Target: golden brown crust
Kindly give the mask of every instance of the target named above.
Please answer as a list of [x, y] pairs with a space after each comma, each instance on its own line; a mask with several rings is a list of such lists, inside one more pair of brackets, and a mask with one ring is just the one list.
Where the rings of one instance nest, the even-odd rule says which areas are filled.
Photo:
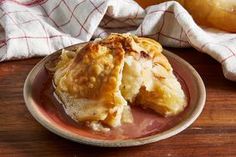
[[65, 78], [61, 80], [61, 84], [63, 84], [69, 93], [77, 98], [82, 98], [97, 99], [110, 94], [105, 91], [112, 93], [118, 90], [118, 86], [117, 81], [119, 73], [122, 67], [122, 63], [121, 63], [124, 58], [124, 52], [120, 46], [118, 45], [109, 48], [101, 45], [97, 43], [88, 43], [76, 56], [68, 69], [67, 73], [65, 74]]
[[137, 37], [138, 45], [139, 45], [146, 50], [146, 52], [150, 55], [153, 60], [154, 64], [159, 64], [166, 68], [167, 70], [171, 70], [172, 69], [171, 66], [168, 61], [166, 57], [161, 53], [163, 49], [162, 50], [162, 46], [159, 43], [154, 40], [149, 38], [139, 37], [138, 39]]

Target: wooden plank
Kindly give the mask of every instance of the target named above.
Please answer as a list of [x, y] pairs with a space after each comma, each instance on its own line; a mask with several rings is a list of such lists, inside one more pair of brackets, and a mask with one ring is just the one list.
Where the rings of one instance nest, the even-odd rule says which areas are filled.
[[193, 125], [181, 133], [171, 138], [155, 143], [137, 147], [123, 148], [103, 148], [88, 146], [72, 142], [62, 138], [50, 132], [40, 125], [29, 113], [24, 103], [23, 96], [23, 89], [24, 81], [28, 73], [32, 68], [41, 58], [30, 59], [18, 61], [11, 61], [0, 63], [0, 156], [15, 156], [19, 157], [34, 156], [71, 156], [75, 157], [86, 156], [93, 156], [102, 157], [111, 156], [118, 157], [133, 156], [142, 157], [146, 156], [176, 157], [180, 156], [203, 157], [212, 156], [216, 157], [221, 156], [236, 156], [236, 83], [225, 79], [221, 69], [221, 65], [208, 56], [200, 53], [193, 49], [169, 49], [183, 58], [193, 65], [202, 77], [206, 86], [207, 92], [207, 100], [206, 105], [202, 114]]

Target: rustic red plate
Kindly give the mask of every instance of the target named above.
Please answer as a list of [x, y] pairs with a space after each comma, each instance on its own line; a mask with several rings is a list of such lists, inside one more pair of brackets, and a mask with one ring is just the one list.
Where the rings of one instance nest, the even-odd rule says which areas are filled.
[[[188, 105], [184, 111], [177, 116], [169, 117], [164, 117], [153, 112], [136, 107], [131, 108], [134, 118], [134, 123], [130, 124], [125, 124], [118, 128], [112, 130], [108, 133], [101, 133], [92, 131], [85, 127], [75, 122], [64, 112], [63, 107], [55, 98], [52, 83], [52, 75], [45, 69], [45, 63], [52, 62], [57, 58], [60, 53], [60, 50], [51, 55], [47, 56], [34, 67], [29, 74], [25, 82], [24, 89], [24, 97], [27, 107], [36, 120], [49, 130], [65, 138], [78, 142], [92, 145], [112, 147], [131, 146], [140, 145], [158, 141], [175, 135], [185, 129], [194, 122], [201, 112], [205, 103], [206, 94], [203, 82], [199, 75], [190, 64], [174, 54], [168, 51], [164, 50], [164, 54], [172, 64], [175, 74], [181, 83], [183, 89], [188, 97]], [[71, 50], [71, 47], [67, 48]]]

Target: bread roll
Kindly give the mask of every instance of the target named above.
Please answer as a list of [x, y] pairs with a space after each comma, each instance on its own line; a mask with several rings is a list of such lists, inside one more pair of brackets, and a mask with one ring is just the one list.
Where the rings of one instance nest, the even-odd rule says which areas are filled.
[[[175, 0], [177, 1], [192, 15], [194, 19], [198, 24], [219, 29], [230, 32], [236, 32], [236, 0]], [[158, 4], [166, 1], [168, 0], [144, 0], [146, 1], [140, 0], [135, 0], [144, 8], [145, 8], [151, 5]]]

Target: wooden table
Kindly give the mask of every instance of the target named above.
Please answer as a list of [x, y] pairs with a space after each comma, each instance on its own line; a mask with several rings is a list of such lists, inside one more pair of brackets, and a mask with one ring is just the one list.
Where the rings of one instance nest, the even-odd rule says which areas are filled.
[[182, 157], [186, 156], [195, 157], [204, 157], [208, 156], [215, 157], [219, 156], [230, 157], [236, 156], [236, 82], [232, 82], [225, 79], [222, 73], [221, 65], [206, 55], [198, 52], [192, 49], [170, 49], [193, 65], [201, 76], [205, 84], [207, 92], [207, 101], [203, 112], [194, 124], [186, 130], [175, 136], [165, 140], [151, 144], [137, 147], [123, 148], [103, 148], [84, 145], [72, 142], [62, 138], [50, 132], [39, 124], [30, 114], [25, 105], [23, 98], [23, 87], [24, 81], [28, 73], [31, 69], [41, 58], [37, 58], [18, 61], [12, 61], [0, 63], [0, 157], [13, 156], [29, 157], [42, 156], [69, 156], [73, 157], [88, 156], [104, 157], [108, 156], [123, 157], [142, 157], [146, 156], [150, 157], [154, 156], [169, 157]]

